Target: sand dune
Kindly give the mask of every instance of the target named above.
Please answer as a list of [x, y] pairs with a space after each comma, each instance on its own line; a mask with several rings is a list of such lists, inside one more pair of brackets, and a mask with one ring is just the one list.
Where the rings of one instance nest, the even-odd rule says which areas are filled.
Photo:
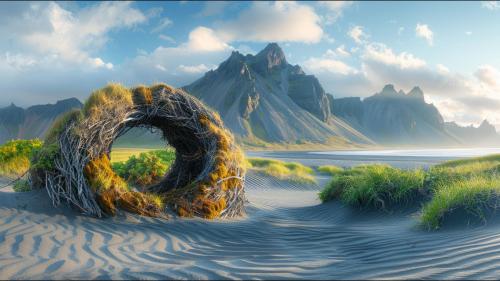
[[17, 194], [9, 188], [0, 190], [0, 277], [7, 279], [48, 278], [52, 279], [75, 278], [101, 278], [152, 279], [169, 278], [192, 279], [223, 279], [228, 278], [251, 279], [302, 278], [314, 279], [417, 278], [467, 278], [497, 278], [500, 273], [500, 226], [494, 225], [429, 233], [415, 228], [416, 222], [411, 213], [382, 214], [378, 213], [360, 213], [337, 203], [319, 204], [316, 191], [329, 179], [319, 177], [319, 184], [315, 186], [286, 183], [250, 173], [247, 182], [247, 216], [236, 221], [189, 219], [176, 219], [166, 220], [146, 218], [125, 214], [103, 220], [81, 216], [66, 208], [52, 209], [43, 190]]

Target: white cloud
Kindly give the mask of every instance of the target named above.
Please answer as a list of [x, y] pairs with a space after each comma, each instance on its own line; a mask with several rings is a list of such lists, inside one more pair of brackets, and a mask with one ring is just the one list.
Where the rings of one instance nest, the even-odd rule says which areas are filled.
[[345, 75], [354, 74], [358, 72], [357, 70], [349, 66], [343, 62], [338, 60], [326, 58], [311, 58], [304, 62], [304, 66], [309, 72], [314, 73], [329, 72], [329, 73]]
[[[33, 27], [32, 30], [22, 30], [20, 35], [21, 41], [30, 47], [32, 51], [45, 55], [56, 55], [58, 59], [75, 63], [86, 64], [95, 67], [104, 67], [109, 68], [110, 64], [102, 62], [101, 58], [91, 56], [91, 53], [103, 46], [108, 39], [107, 34], [109, 31], [120, 28], [133, 26], [146, 20], [145, 16], [138, 10], [131, 7], [129, 2], [102, 2], [96, 5], [83, 9], [76, 13], [71, 12], [62, 8], [58, 3], [50, 2], [43, 10], [39, 7], [30, 9], [22, 20], [27, 20], [29, 24]], [[37, 28], [41, 24], [42, 28]]]
[[329, 25], [334, 23], [337, 19], [341, 17], [342, 15], [343, 10], [352, 5], [354, 1], [319, 1], [319, 5], [328, 9], [325, 19], [325, 24]]
[[328, 50], [323, 54], [323, 57], [328, 58], [344, 57], [348, 57], [351, 55], [347, 49], [346, 51], [345, 45], [342, 44], [334, 50], [330, 49], [326, 49]]
[[496, 10], [500, 9], [500, 4], [496, 1], [482, 1], [481, 4], [482, 7], [491, 10]]
[[471, 31], [465, 31], [465, 34], [469, 36], [473, 34], [472, 33]]
[[369, 43], [366, 47], [362, 57], [365, 61], [373, 61], [382, 63], [388, 65], [392, 65], [397, 67], [401, 69], [417, 69], [422, 67], [426, 65], [425, 61], [416, 57], [412, 54], [405, 52], [399, 54], [395, 54], [392, 49], [388, 48], [385, 44], [379, 43]]
[[419, 37], [424, 38], [431, 47], [433, 44], [433, 33], [432, 31], [427, 24], [423, 24], [417, 23], [415, 30], [416, 32], [416, 36]]
[[173, 24], [172, 20], [167, 17], [164, 17], [164, 18], [160, 20], [158, 25], [150, 31], [153, 33], [157, 33], [162, 31], [166, 28], [171, 26]]
[[336, 48], [336, 54], [342, 57], [346, 57], [350, 56], [350, 53], [346, 50], [344, 45], [340, 45], [340, 46]]
[[354, 26], [349, 30], [348, 35], [358, 44], [360, 44], [364, 42], [364, 41], [367, 37], [367, 35], [365, 34], [362, 26]]
[[404, 32], [405, 28], [403, 27], [399, 27], [398, 30], [398, 35], [400, 35]]
[[180, 65], [179, 65], [178, 69], [183, 72], [193, 74], [197, 74], [204, 73], [215, 67], [216, 66], [209, 67], [204, 64], [195, 65], [191, 66], [186, 66], [182, 64]]
[[164, 72], [167, 70], [164, 66], [160, 64], [156, 64], [155, 67], [157, 69]]
[[213, 51], [220, 51], [229, 48], [227, 44], [219, 38], [213, 30], [207, 27], [199, 26], [190, 32], [189, 36], [189, 40], [186, 44], [186, 47], [191, 50], [196, 51], [208, 52]]
[[34, 66], [37, 62], [35, 58], [28, 56], [20, 54], [11, 54], [8, 52], [6, 52], [3, 59], [2, 59], [5, 63], [7, 65], [14, 69], [21, 70], [28, 67]]
[[108, 69], [112, 69], [113, 68], [113, 64], [111, 63], [105, 63], [101, 58], [97, 57], [97, 58], [90, 59], [90, 62], [96, 67], [104, 67]]
[[450, 72], [449, 68], [444, 65], [440, 64], [438, 64], [436, 65], [437, 71], [441, 74], [449, 74]]
[[301, 4], [294, 2], [283, 2], [279, 1], [270, 3], [257, 1], [252, 3], [250, 8], [240, 13], [237, 19], [218, 23], [214, 29], [219, 37], [226, 42], [241, 41], [280, 42], [295, 42], [316, 43], [320, 41], [323, 35], [323, 31], [319, 24], [320, 18], [310, 6]]
[[484, 86], [488, 87], [493, 90], [500, 90], [500, 71], [499, 71], [494, 67], [490, 65], [482, 65], [475, 71], [474, 75]]

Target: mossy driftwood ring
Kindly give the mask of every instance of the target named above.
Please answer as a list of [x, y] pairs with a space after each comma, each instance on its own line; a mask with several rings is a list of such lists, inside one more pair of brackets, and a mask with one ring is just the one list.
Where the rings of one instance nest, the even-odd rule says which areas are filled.
[[[140, 86], [131, 90], [115, 83], [94, 92], [86, 102], [83, 109], [70, 112], [58, 120], [48, 134], [43, 147], [32, 160], [33, 164], [30, 173], [32, 187], [44, 185], [55, 207], [64, 199], [85, 214], [100, 217], [106, 214], [113, 216], [118, 208], [148, 216], [160, 216], [163, 212], [163, 206], [158, 201], [165, 203], [166, 207], [182, 216], [196, 216], [205, 218], [232, 217], [242, 215], [244, 211], [244, 159], [231, 134], [224, 126], [218, 114], [207, 109], [200, 101], [183, 91], [163, 84], [150, 87]], [[132, 127], [151, 127], [161, 130], [163, 137], [176, 151], [176, 159], [161, 182], [149, 187], [146, 193], [129, 190], [125, 181], [114, 173], [110, 166], [109, 155], [114, 140]]]

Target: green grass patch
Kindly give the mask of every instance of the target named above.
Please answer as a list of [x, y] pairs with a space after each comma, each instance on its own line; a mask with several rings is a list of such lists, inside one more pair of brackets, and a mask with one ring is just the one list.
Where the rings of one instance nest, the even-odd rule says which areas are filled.
[[42, 145], [42, 141], [38, 139], [34, 139], [32, 140], [13, 140], [6, 143], [0, 147], [0, 177], [6, 177], [11, 178], [18, 177], [24, 174], [29, 169], [30, 165], [30, 159], [35, 152], [40, 149]]
[[470, 158], [464, 159], [453, 160], [445, 162], [436, 166], [437, 167], [454, 167], [461, 166], [469, 164], [473, 164], [485, 162], [491, 162], [500, 163], [500, 154], [493, 154], [487, 156]]
[[373, 207], [383, 209], [395, 204], [402, 204], [407, 203], [418, 195], [422, 189], [424, 184], [425, 174], [423, 170], [403, 170], [380, 164], [357, 166], [337, 173], [327, 185], [319, 194], [320, 199], [324, 202], [336, 199], [339, 199], [346, 204], [359, 207]]
[[112, 163], [112, 168], [115, 172], [118, 175], [129, 183], [136, 186], [143, 187], [158, 183], [163, 178], [169, 167], [175, 160], [175, 150], [171, 148], [161, 150], [156, 150], [145, 152], [141, 152], [137, 155], [133, 153], [126, 161], [116, 162]]
[[141, 153], [153, 151], [155, 149], [145, 148], [123, 148], [113, 147], [112, 152], [111, 150], [110, 157], [111, 163], [128, 161], [127, 160], [132, 156], [139, 156]]
[[396, 204], [413, 202], [416, 197], [420, 196], [424, 201], [420, 214], [420, 224], [427, 229], [432, 230], [440, 228], [450, 214], [459, 211], [466, 215], [462, 220], [466, 223], [472, 220], [485, 222], [489, 214], [496, 210], [500, 193], [500, 155], [492, 155], [483, 157], [449, 161], [432, 167], [425, 171], [421, 169], [409, 170], [403, 170], [380, 164], [358, 166], [334, 173], [332, 179], [320, 193], [318, 197], [324, 202], [337, 199], [349, 205], [360, 207], [374, 207], [380, 209]]
[[285, 162], [277, 160], [272, 159], [256, 158], [248, 158], [247, 161], [247, 167], [262, 173], [269, 176], [274, 177], [281, 180], [285, 180], [294, 182], [305, 183], [316, 183], [315, 173], [313, 169], [307, 166], [294, 162]]
[[500, 178], [494, 178], [474, 177], [469, 179], [452, 182], [453, 183], [443, 184], [437, 188], [432, 200], [423, 207], [420, 222], [426, 228], [432, 230], [439, 229], [443, 222], [446, 216], [458, 209], [465, 211], [469, 218], [476, 219], [486, 222], [486, 212], [497, 208], [498, 200], [500, 193]]
[[339, 174], [345, 170], [341, 167], [332, 165], [326, 165], [318, 167], [318, 171], [321, 173], [326, 174], [333, 176]]

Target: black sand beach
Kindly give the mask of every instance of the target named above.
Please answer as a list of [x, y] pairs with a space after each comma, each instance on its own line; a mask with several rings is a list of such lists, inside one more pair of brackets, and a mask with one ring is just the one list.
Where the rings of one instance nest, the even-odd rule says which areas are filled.
[[[82, 216], [64, 207], [57, 209], [52, 208], [44, 190], [16, 193], [10, 188], [0, 189], [0, 277], [7, 279], [164, 279], [168, 278], [191, 279], [365, 279], [369, 278], [388, 279], [416, 279], [420, 278], [455, 279], [497, 278], [500, 273], [500, 224], [427, 232], [416, 227], [415, 214], [411, 212], [375, 213], [356, 211], [337, 202], [321, 204], [316, 194], [327, 181], [328, 177], [318, 177], [319, 185], [302, 185], [278, 181], [250, 172], [247, 176], [246, 187], [248, 200], [246, 217], [234, 221], [190, 219], [154, 219], [125, 214], [103, 220]], [[426, 158], [417, 160], [396, 158], [384, 159], [333, 159], [323, 155], [304, 159], [304, 153], [252, 153], [252, 156], [272, 156], [286, 161], [297, 160], [308, 165], [339, 164], [346, 166], [368, 161], [386, 162], [401, 167], [412, 167], [417, 164], [430, 165], [442, 160]]]

